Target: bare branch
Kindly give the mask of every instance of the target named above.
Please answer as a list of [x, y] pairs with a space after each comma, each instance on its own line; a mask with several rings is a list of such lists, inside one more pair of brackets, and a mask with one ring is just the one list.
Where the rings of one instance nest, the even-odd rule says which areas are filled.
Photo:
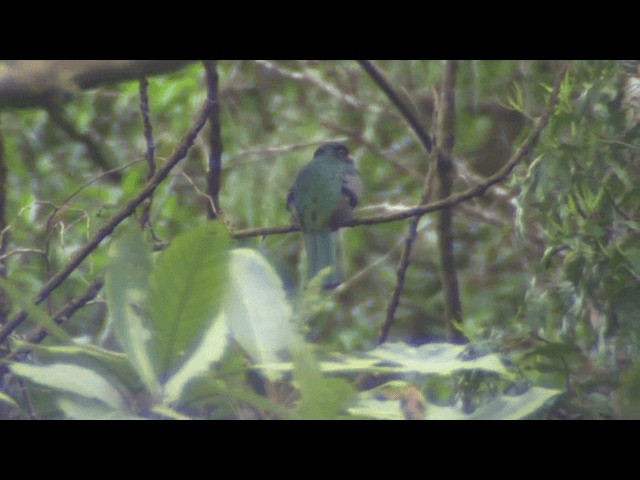
[[358, 62], [374, 81], [384, 92], [401, 113], [403, 117], [409, 124], [427, 152], [430, 152], [432, 147], [430, 138], [416, 117], [395, 92], [391, 86], [383, 76], [372, 63], [366, 60], [359, 60]]
[[142, 77], [171, 72], [184, 67], [193, 61], [177, 60], [48, 60], [42, 61], [26, 60], [13, 60], [0, 63], [0, 107], [31, 108], [59, 102], [70, 98], [69, 94], [81, 89], [89, 89], [108, 84], [131, 80], [136, 80]]
[[[152, 178], [156, 171], [155, 158], [155, 145], [152, 125], [150, 119], [150, 112], [148, 96], [148, 87], [149, 83], [145, 76], [139, 82], [140, 108], [143, 124], [146, 147], [145, 157], [148, 166], [147, 179]], [[143, 230], [149, 223], [149, 214], [153, 198], [152, 193], [146, 201], [145, 199], [140, 217], [140, 225]]]
[[207, 96], [215, 105], [211, 112], [209, 120], [210, 129], [209, 134], [209, 170], [207, 176], [207, 194], [212, 201], [208, 204], [207, 214], [210, 219], [214, 219], [219, 217], [221, 212], [219, 202], [220, 181], [222, 162], [221, 160], [223, 148], [221, 137], [220, 116], [220, 112], [218, 100], [218, 85], [217, 60], [204, 61], [204, 66], [206, 74], [207, 92]]
[[358, 109], [378, 113], [382, 113], [381, 109], [367, 104], [349, 94], [343, 92], [333, 85], [326, 82], [317, 76], [307, 71], [301, 72], [296, 72], [285, 68], [273, 62], [262, 60], [255, 60], [256, 63], [275, 72], [283, 77], [298, 81], [306, 82], [314, 86], [328, 94], [338, 99], [342, 102], [351, 107]]

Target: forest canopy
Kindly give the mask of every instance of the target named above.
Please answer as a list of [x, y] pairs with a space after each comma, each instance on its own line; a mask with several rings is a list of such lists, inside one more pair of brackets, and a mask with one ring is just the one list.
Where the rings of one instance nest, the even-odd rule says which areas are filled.
[[[597, 419], [640, 418], [640, 61], [427, 61], [423, 60], [255, 61], [12, 61], [0, 62], [0, 419], [98, 419]], [[315, 242], [331, 238], [329, 257], [314, 257]], [[350, 215], [338, 218], [334, 198], [346, 203]], [[328, 222], [317, 221], [317, 213], [333, 214]], [[315, 172], [307, 181], [301, 169]]]

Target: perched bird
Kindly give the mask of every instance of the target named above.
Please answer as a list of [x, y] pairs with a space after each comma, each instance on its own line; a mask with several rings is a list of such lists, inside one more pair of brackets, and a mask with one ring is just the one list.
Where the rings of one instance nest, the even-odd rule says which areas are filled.
[[323, 283], [325, 289], [336, 288], [341, 282], [341, 274], [337, 264], [337, 229], [352, 218], [352, 212], [359, 202], [363, 190], [361, 178], [345, 146], [334, 142], [324, 144], [317, 149], [311, 161], [299, 171], [294, 183], [287, 196], [287, 208], [291, 213], [293, 222], [302, 228], [308, 260], [308, 279], [312, 278], [322, 269], [329, 266], [333, 267]]

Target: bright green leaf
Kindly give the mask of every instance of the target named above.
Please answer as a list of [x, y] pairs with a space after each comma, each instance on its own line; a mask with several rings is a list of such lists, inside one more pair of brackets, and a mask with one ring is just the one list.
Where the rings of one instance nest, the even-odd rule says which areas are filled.
[[167, 380], [172, 370], [188, 357], [216, 313], [227, 290], [229, 233], [220, 222], [206, 222], [190, 231], [184, 233], [175, 238], [167, 249], [160, 253], [150, 279], [150, 293], [147, 299], [146, 305], [152, 321], [152, 340], [150, 344], [153, 358], [163, 383]]
[[255, 363], [268, 363], [277, 361], [279, 352], [288, 350], [291, 345], [293, 332], [291, 308], [287, 300], [280, 278], [265, 258], [253, 249], [238, 249], [232, 251], [230, 266], [230, 290], [224, 304], [224, 310], [232, 336], [245, 350]]
[[32, 382], [63, 393], [78, 395], [85, 398], [98, 400], [116, 409], [122, 409], [124, 404], [121, 396], [117, 389], [104, 377], [89, 369], [70, 364], [34, 365], [19, 363], [10, 364], [10, 370], [16, 375]]

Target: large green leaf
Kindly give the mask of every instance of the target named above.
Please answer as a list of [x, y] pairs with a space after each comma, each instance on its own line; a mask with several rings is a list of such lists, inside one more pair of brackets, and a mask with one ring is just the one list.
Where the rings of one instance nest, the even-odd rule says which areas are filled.
[[80, 420], [144, 420], [145, 418], [134, 415], [119, 409], [115, 409], [101, 402], [84, 399], [73, 396], [65, 396], [57, 399], [57, 405], [66, 418]]
[[478, 408], [471, 414], [465, 414], [460, 410], [448, 407], [440, 407], [433, 405], [429, 405], [427, 411], [426, 419], [435, 420], [510, 420], [523, 419], [535, 413], [545, 406], [549, 401], [563, 393], [562, 391], [553, 389], [548, 389], [540, 387], [533, 387], [522, 395], [516, 396], [502, 395], [492, 400], [487, 404]]
[[[348, 355], [332, 360], [320, 362], [320, 367], [323, 372], [330, 373], [366, 371], [370, 373], [375, 372], [381, 372], [415, 373], [427, 375], [450, 375], [458, 371], [481, 370], [495, 373], [504, 376], [510, 376], [497, 354], [489, 354], [472, 358], [465, 358], [466, 347], [454, 344], [440, 343], [426, 344], [418, 347], [414, 347], [401, 343], [388, 343], [363, 354]], [[279, 371], [291, 371], [294, 367], [292, 362], [261, 365], [266, 369], [273, 369]]]
[[[465, 414], [459, 407], [446, 407], [430, 404], [426, 406], [425, 420], [511, 420], [524, 419], [537, 412], [545, 406], [552, 399], [563, 393], [562, 391], [537, 387], [533, 387], [521, 395], [515, 396], [503, 395], [499, 396], [470, 414]], [[363, 392], [357, 405], [348, 410], [353, 415], [369, 418], [395, 420], [405, 419], [400, 399], [386, 399], [373, 395], [369, 392]]]
[[221, 313], [204, 334], [202, 340], [199, 345], [189, 357], [181, 368], [167, 381], [164, 391], [164, 401], [168, 403], [175, 402], [182, 398], [187, 384], [194, 379], [203, 375], [209, 371], [211, 365], [221, 359], [226, 349], [228, 341], [228, 329], [225, 315]]
[[124, 408], [124, 402], [117, 388], [104, 377], [92, 370], [71, 364], [33, 365], [22, 363], [14, 363], [9, 366], [10, 370], [16, 375], [36, 384], [52, 389], [64, 394], [71, 394], [93, 400], [97, 400], [115, 409], [119, 410]]
[[160, 254], [150, 279], [150, 291], [146, 305], [152, 321], [152, 339], [150, 343], [151, 351], [160, 378], [163, 383], [170, 377], [171, 371], [187, 358], [216, 314], [227, 288], [229, 234], [221, 222], [207, 222], [175, 238], [170, 246]]
[[66, 363], [88, 368], [100, 373], [105, 373], [115, 376], [123, 384], [133, 390], [144, 387], [139, 376], [124, 353], [110, 351], [93, 345], [48, 346], [36, 344], [32, 344], [15, 339], [12, 343], [13, 349], [26, 349], [34, 352], [40, 364]]
[[293, 338], [292, 313], [279, 277], [275, 271], [262, 255], [252, 249], [237, 249], [232, 251], [230, 267], [230, 290], [224, 304], [224, 310], [232, 336], [245, 350], [255, 363], [269, 363], [278, 361], [278, 352], [289, 350]]
[[150, 330], [151, 326], [148, 317], [142, 309], [148, 294], [151, 260], [149, 250], [138, 229], [130, 229], [123, 234], [112, 246], [109, 253], [110, 259], [105, 281], [105, 286], [109, 310], [116, 334], [127, 357], [150, 392], [156, 394], [159, 390], [157, 375], [149, 353], [151, 336]]

